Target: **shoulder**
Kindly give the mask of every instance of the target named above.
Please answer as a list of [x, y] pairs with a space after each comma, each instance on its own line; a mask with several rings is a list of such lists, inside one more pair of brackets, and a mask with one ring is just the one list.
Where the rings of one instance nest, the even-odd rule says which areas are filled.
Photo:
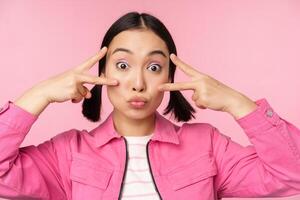
[[177, 132], [179, 139], [182, 144], [192, 145], [193, 144], [197, 146], [203, 146], [201, 147], [208, 145], [209, 147], [212, 142], [215, 127], [212, 125], [208, 123], [184, 123], [180, 126], [177, 126], [178, 129]]
[[194, 149], [199, 152], [207, 152], [209, 151], [214, 152], [216, 147], [223, 146], [229, 143], [231, 139], [230, 137], [225, 135], [219, 131], [216, 127], [209, 123], [184, 123], [179, 128], [177, 132], [179, 137], [180, 142], [184, 147]]
[[51, 139], [53, 143], [57, 145], [66, 147], [70, 145], [74, 145], [76, 146], [82, 142], [87, 140], [92, 137], [91, 136], [88, 131], [84, 129], [82, 130], [77, 129], [73, 128], [74, 129], [69, 129], [61, 132], [52, 138]]
[[178, 130], [178, 133], [182, 135], [186, 135], [186, 134], [199, 137], [199, 136], [204, 135], [210, 134], [214, 131], [215, 127], [209, 123], [202, 123], [198, 122], [194, 123], [190, 123], [186, 122], [181, 125]]
[[178, 131], [177, 132], [180, 138], [182, 139], [189, 138], [189, 140], [193, 140], [194, 138], [197, 142], [197, 140], [206, 141], [211, 141], [212, 143], [218, 140], [223, 139], [227, 140], [231, 140], [231, 137], [228, 136], [222, 133], [218, 128], [213, 125], [209, 123], [185, 123], [181, 125], [183, 126], [178, 127]]
[[52, 140], [57, 141], [66, 140], [70, 140], [75, 137], [78, 137], [82, 132], [82, 131], [74, 128], [72, 129], [65, 130], [59, 133], [52, 138]]
[[204, 135], [224, 135], [224, 134], [220, 132], [218, 128], [213, 125], [209, 123], [203, 123], [198, 122], [194, 123], [185, 123], [178, 127], [178, 133], [182, 134], [186, 134], [187, 133], [191, 135], [197, 135], [195, 136]]
[[[81, 130], [77, 129], [73, 128], [74, 129], [69, 129], [61, 132], [59, 133], [55, 136], [50, 139], [51, 143], [58, 153], [59, 151], [61, 155], [61, 157], [65, 157], [71, 160], [71, 156], [72, 152], [79, 152], [81, 148], [85, 148], [85, 146], [90, 146], [94, 143], [93, 138], [86, 129]], [[62, 155], [66, 154], [65, 155], [65, 156]]]

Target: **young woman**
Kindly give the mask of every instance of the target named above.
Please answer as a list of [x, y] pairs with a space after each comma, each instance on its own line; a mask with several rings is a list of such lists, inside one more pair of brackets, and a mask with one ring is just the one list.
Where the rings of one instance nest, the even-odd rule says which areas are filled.
[[[154, 16], [132, 12], [121, 17], [112, 25], [105, 35], [99, 52], [85, 62], [78, 66], [41, 82], [28, 90], [15, 101], [10, 101], [0, 110], [0, 197], [19, 199], [110, 199], [194, 199], [213, 200], [225, 197], [280, 197], [300, 194], [300, 131], [292, 124], [283, 119], [274, 111], [265, 98], [254, 101], [224, 84], [186, 64], [176, 56], [176, 49], [173, 39], [164, 25]], [[102, 85], [106, 85], [109, 99], [114, 108], [108, 117], [97, 127], [91, 131], [72, 129], [66, 131], [37, 146], [19, 147], [39, 115], [50, 103], [70, 101], [77, 103], [83, 101], [83, 116], [92, 121], [99, 121], [100, 115]], [[243, 147], [230, 139], [209, 123], [185, 123], [181, 126], [175, 125], [156, 111], [161, 103], [165, 92], [169, 92], [170, 96], [169, 103], [164, 114], [172, 113], [177, 121], [187, 122], [193, 117], [194, 109], [182, 95], [179, 90], [193, 90], [192, 100], [199, 109], [210, 109], [229, 113], [244, 130], [253, 145]], [[191, 78], [188, 82], [174, 83], [174, 75], [176, 66]], [[86, 72], [99, 60], [99, 77], [91, 76]], [[90, 92], [84, 84], [96, 84]]]

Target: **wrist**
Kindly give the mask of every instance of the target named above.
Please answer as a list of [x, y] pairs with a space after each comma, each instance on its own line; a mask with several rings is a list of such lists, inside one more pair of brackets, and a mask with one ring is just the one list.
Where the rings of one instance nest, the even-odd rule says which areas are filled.
[[47, 95], [49, 95], [49, 91], [47, 89], [47, 84], [49, 83], [45, 82], [48, 80], [43, 80], [45, 81], [42, 81], [32, 87], [30, 91], [32, 94], [45, 103], [49, 104], [53, 102], [49, 96]]
[[235, 120], [239, 119], [247, 115], [257, 109], [257, 104], [253, 101], [247, 97], [241, 94], [240, 97], [234, 99], [234, 101], [228, 106], [226, 111], [233, 116]]
[[27, 91], [22, 95], [14, 101], [14, 104], [33, 114], [34, 115], [38, 116], [49, 104], [49, 102], [42, 92], [34, 87]]

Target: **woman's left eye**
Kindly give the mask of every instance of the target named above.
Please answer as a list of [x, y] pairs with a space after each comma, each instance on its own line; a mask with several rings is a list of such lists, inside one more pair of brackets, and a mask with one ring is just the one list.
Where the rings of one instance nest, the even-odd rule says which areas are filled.
[[148, 67], [149, 69], [150, 67], [150, 71], [151, 70], [154, 71], [152, 70], [156, 71], [160, 71], [161, 70], [161, 66], [158, 64], [153, 64]]

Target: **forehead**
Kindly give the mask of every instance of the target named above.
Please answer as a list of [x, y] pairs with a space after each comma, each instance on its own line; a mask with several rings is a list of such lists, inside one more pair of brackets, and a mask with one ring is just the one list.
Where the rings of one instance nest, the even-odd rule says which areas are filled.
[[129, 49], [135, 53], [137, 53], [141, 55], [145, 55], [149, 52], [155, 50], [162, 50], [167, 56], [169, 52], [166, 45], [164, 41], [152, 31], [147, 29], [141, 29], [136, 30], [127, 30], [120, 33], [115, 36], [110, 44], [108, 48], [108, 55], [109, 55], [117, 48], [124, 48]]

